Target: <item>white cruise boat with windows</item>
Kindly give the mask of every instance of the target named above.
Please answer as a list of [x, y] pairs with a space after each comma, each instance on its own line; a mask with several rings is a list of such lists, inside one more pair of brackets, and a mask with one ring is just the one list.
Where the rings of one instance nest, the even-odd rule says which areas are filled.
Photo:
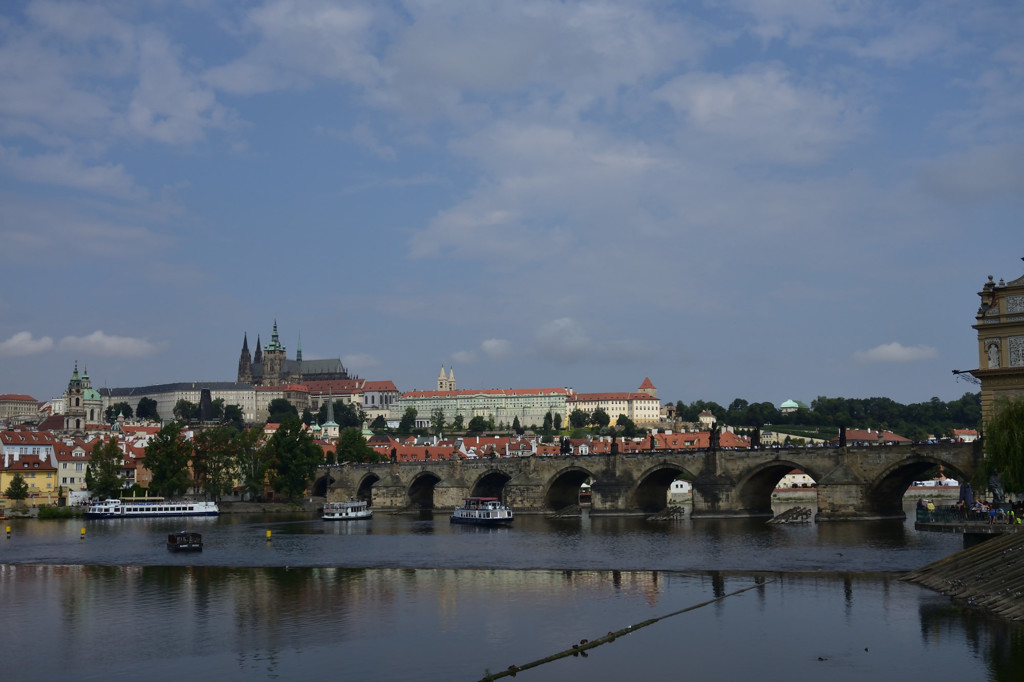
[[506, 526], [512, 524], [514, 516], [512, 510], [501, 502], [499, 498], [493, 497], [469, 497], [464, 500], [463, 505], [455, 508], [451, 517], [451, 523], [470, 524], [489, 526]]
[[190, 516], [215, 516], [220, 514], [219, 508], [215, 502], [209, 501], [172, 501], [152, 497], [148, 498], [123, 500], [117, 499], [108, 499], [88, 506], [84, 516], [91, 519], [104, 518], [169, 517]]
[[351, 520], [368, 519], [372, 517], [372, 511], [368, 506], [367, 501], [350, 501], [346, 502], [326, 502], [323, 509], [322, 517], [324, 521], [341, 520]]

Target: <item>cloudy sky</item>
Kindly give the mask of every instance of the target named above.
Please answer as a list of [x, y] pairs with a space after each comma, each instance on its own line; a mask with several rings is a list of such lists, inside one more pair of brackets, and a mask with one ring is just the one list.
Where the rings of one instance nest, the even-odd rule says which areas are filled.
[[663, 400], [781, 401], [791, 398], [887, 396], [902, 402], [955, 399], [976, 387], [955, 380], [950, 370], [978, 367], [974, 317], [987, 275], [1008, 280], [1024, 275], [1024, 9], [1012, 1], [894, 3], [886, 1], [712, 0], [678, 3], [267, 0], [229, 3], [201, 0], [64, 2], [7, 0], [0, 5], [0, 393], [59, 396], [77, 359], [98, 386], [126, 386], [189, 380], [234, 380], [243, 334], [267, 341], [275, 317], [291, 358], [301, 335], [304, 358], [340, 357], [358, 376], [393, 380], [401, 390], [432, 388], [441, 365], [454, 368], [459, 389], [566, 386], [585, 392], [633, 390], [649, 375]]

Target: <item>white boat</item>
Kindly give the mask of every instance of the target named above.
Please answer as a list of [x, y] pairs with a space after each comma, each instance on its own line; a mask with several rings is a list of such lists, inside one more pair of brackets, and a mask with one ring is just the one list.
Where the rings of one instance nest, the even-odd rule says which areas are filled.
[[372, 510], [369, 510], [367, 501], [350, 501], [346, 502], [326, 502], [323, 509], [322, 517], [324, 521], [335, 520], [349, 520], [368, 519], [372, 517]]
[[151, 498], [146, 500], [130, 500], [108, 499], [87, 507], [84, 518], [125, 518], [148, 517], [211, 516], [219, 515], [220, 511], [216, 503], [209, 501], [172, 501]]
[[500, 499], [495, 497], [469, 497], [464, 500], [463, 505], [455, 508], [451, 517], [451, 523], [470, 524], [489, 526], [504, 526], [512, 524], [514, 516], [512, 510], [507, 506], [501, 503]]

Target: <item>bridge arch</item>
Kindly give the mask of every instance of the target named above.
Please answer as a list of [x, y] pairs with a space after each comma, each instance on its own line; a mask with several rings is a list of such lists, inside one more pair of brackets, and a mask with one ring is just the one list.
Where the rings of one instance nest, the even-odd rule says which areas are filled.
[[473, 486], [471, 495], [475, 497], [494, 497], [504, 499], [504, 490], [506, 485], [513, 476], [499, 469], [490, 469], [479, 476]]
[[331, 485], [337, 481], [330, 475], [330, 471], [328, 468], [324, 474], [324, 475], [317, 477], [310, 490], [312, 496], [319, 497], [326, 497], [327, 492]]
[[580, 486], [589, 478], [594, 479], [594, 474], [585, 468], [577, 466], [570, 466], [555, 473], [544, 486], [543, 500], [546, 508], [557, 511], [579, 503]]
[[796, 468], [803, 471], [817, 483], [822, 480], [822, 474], [794, 461], [781, 459], [768, 462], [753, 468], [741, 477], [736, 486], [736, 493], [740, 508], [750, 515], [755, 516], [775, 516], [772, 507], [772, 495], [781, 479]]
[[371, 471], [364, 475], [361, 479], [356, 489], [356, 499], [367, 502], [369, 506], [373, 506], [373, 493], [372, 491], [373, 485], [380, 481], [380, 477], [375, 473]]
[[970, 481], [970, 474], [961, 470], [956, 466], [940, 457], [925, 455], [915, 452], [906, 458], [894, 463], [885, 469], [866, 489], [866, 502], [870, 511], [881, 516], [905, 517], [903, 506], [903, 496], [914, 481], [923, 479], [927, 473], [937, 466], [942, 466], [948, 476], [957, 480], [963, 485]]
[[409, 504], [413, 508], [421, 510], [430, 510], [434, 508], [434, 492], [436, 484], [441, 480], [440, 476], [430, 471], [424, 471], [417, 474], [413, 479], [410, 484], [407, 492]]
[[638, 482], [633, 492], [636, 508], [647, 514], [655, 513], [664, 510], [668, 505], [668, 493], [672, 482], [681, 476], [692, 482], [696, 477], [682, 466], [666, 462], [662, 462], [643, 472], [638, 479]]

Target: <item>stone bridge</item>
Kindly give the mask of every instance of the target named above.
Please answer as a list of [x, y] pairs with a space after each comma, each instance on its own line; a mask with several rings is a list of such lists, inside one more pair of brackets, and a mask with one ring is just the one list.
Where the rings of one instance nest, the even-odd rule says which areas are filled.
[[321, 468], [313, 492], [331, 500], [366, 499], [377, 510], [426, 509], [451, 510], [467, 496], [498, 496], [520, 513], [555, 511], [577, 503], [581, 484], [590, 479], [592, 492], [591, 515], [652, 514], [667, 507], [667, 491], [672, 481], [682, 477], [693, 484], [693, 518], [748, 517], [772, 517], [771, 496], [778, 481], [793, 469], [801, 469], [817, 482], [818, 520], [903, 518], [902, 497], [909, 486], [939, 464], [952, 479], [971, 481], [982, 458], [980, 443], [939, 443], [917, 445], [743, 450], [659, 451], [605, 455], [501, 458], [400, 463], [348, 464]]

